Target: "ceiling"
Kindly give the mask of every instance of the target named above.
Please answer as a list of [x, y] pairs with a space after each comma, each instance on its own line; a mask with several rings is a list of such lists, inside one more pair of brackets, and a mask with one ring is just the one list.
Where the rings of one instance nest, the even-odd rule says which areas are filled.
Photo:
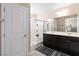
[[67, 6], [73, 4], [71, 3], [31, 3], [31, 13], [37, 14], [41, 14], [46, 13], [50, 11], [55, 10], [59, 8]]

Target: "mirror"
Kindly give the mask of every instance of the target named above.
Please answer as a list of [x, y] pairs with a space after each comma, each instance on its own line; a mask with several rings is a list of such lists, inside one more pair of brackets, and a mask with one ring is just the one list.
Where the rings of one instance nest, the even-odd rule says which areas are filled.
[[64, 17], [56, 18], [54, 19], [56, 23], [55, 26], [57, 27], [57, 31], [68, 32], [77, 32], [77, 15], [73, 15], [71, 16]]
[[[47, 30], [45, 31], [52, 31], [65, 32], [79, 32], [79, 19], [78, 21], [79, 17], [79, 16], [75, 15], [71, 15], [71, 16], [60, 17], [52, 19], [50, 20], [52, 21], [44, 22], [44, 27], [45, 25], [44, 30], [46, 28]], [[48, 27], [46, 27], [46, 26], [47, 26]], [[50, 29], [52, 30], [49, 30]]]

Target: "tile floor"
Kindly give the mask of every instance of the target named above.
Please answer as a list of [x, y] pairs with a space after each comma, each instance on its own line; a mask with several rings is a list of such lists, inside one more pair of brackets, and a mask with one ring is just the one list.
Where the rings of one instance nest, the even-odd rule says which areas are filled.
[[[68, 55], [54, 50], [54, 52], [50, 55], [49, 54], [47, 55], [42, 52], [39, 51], [32, 48], [31, 51], [32, 52], [29, 52], [28, 56], [66, 56], [70, 56]], [[46, 47], [46, 49], [47, 49], [47, 48]], [[51, 50], [51, 52], [52, 52], [52, 51]], [[49, 53], [49, 52], [48, 51], [48, 53]]]
[[28, 56], [45, 56], [45, 55], [41, 53], [36, 50], [32, 49], [31, 52], [29, 52]]

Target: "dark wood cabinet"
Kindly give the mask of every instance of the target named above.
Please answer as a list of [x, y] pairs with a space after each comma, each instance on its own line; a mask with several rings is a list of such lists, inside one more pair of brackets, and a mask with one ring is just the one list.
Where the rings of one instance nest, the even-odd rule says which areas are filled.
[[51, 35], [47, 36], [49, 35], [43, 35], [44, 39], [43, 40], [43, 44], [48, 47], [51, 48], [55, 48], [55, 41], [56, 37]]
[[[43, 35], [43, 43], [46, 46], [49, 47], [50, 44], [49, 39], [51, 39], [48, 37], [48, 35], [45, 35], [45, 34]], [[49, 36], [50, 36], [50, 35]]]
[[69, 41], [67, 40], [68, 39], [62, 36], [57, 36], [57, 38], [55, 42], [55, 46], [61, 51], [66, 50], [68, 50], [70, 46], [69, 43]]
[[73, 55], [78, 55], [79, 57], [79, 38], [74, 37], [76, 38], [73, 37], [70, 37], [69, 42], [70, 40], [70, 51], [74, 53], [70, 53]]
[[[55, 41], [56, 37], [51, 35], [50, 34], [51, 39], [50, 37], [50, 47], [55, 49]], [[53, 40], [53, 38], [54, 38], [54, 39]]]
[[48, 47], [54, 49], [55, 49], [62, 52], [72, 55], [79, 55], [79, 38], [77, 37], [72, 37], [59, 35], [45, 34], [43, 36], [43, 44]]

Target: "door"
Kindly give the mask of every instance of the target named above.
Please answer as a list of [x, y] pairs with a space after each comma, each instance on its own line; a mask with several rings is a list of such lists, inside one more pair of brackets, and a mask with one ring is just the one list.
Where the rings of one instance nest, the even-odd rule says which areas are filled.
[[18, 4], [12, 4], [14, 3], [9, 4], [11, 3], [6, 3], [5, 6], [5, 20], [6, 18], [5, 23], [5, 37], [4, 44], [5, 50], [4, 51], [6, 56], [25, 56], [27, 51], [27, 38], [28, 40], [27, 33], [28, 31], [27, 26], [28, 28], [27, 23], [28, 25], [27, 19], [28, 15], [27, 14], [28, 11], [27, 8], [24, 7]]

